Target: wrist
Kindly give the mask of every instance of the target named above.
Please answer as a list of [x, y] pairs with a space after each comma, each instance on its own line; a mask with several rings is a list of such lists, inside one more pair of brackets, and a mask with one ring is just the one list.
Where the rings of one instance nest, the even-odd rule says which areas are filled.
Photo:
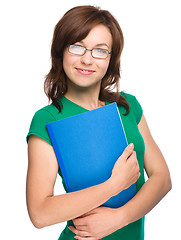
[[109, 188], [112, 194], [112, 196], [116, 196], [118, 194], [122, 191], [124, 190], [124, 188], [120, 186], [120, 182], [116, 182], [118, 181], [113, 177], [112, 176], [106, 181], [109, 186]]
[[119, 229], [120, 229], [126, 226], [130, 223], [129, 220], [129, 215], [128, 211], [127, 211], [125, 206], [122, 206], [122, 207], [115, 209], [115, 212], [117, 213], [115, 213], [117, 217], [119, 225]]

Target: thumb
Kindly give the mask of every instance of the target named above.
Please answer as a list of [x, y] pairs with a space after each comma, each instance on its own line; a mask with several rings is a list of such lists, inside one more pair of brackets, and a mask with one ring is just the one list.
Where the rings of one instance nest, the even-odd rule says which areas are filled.
[[125, 149], [121, 156], [124, 160], [127, 160], [128, 158], [132, 153], [134, 148], [134, 144], [132, 143], [128, 145]]

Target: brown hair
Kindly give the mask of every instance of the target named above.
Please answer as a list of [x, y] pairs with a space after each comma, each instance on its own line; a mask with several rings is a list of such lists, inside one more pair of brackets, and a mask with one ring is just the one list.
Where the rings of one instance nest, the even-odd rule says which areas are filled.
[[[123, 49], [124, 43], [124, 39], [122, 31], [118, 23], [114, 17], [107, 11], [93, 6], [79, 6], [71, 9], [65, 14], [55, 26], [51, 49], [51, 55], [52, 65], [50, 71], [46, 76], [44, 87], [45, 92], [49, 99], [51, 99], [53, 104], [58, 108], [61, 113], [62, 105], [60, 99], [67, 91], [67, 77], [64, 71], [63, 66], [63, 55], [65, 48], [69, 45], [79, 42], [85, 38], [89, 33], [92, 28], [100, 24], [102, 24], [107, 27], [110, 31], [113, 39], [111, 59], [106, 73], [102, 80], [101, 85], [99, 97], [100, 101], [115, 102], [125, 107], [127, 111], [126, 114], [129, 112], [129, 107], [128, 103], [124, 97], [120, 95], [118, 91], [118, 87], [120, 76], [120, 57]], [[116, 88], [116, 92], [112, 92], [111, 88]]]

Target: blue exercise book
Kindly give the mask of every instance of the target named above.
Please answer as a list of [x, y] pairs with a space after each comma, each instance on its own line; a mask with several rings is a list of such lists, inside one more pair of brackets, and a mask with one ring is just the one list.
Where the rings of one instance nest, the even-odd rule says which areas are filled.
[[[127, 141], [119, 112], [116, 103], [112, 103], [103, 107], [60, 120], [46, 124], [47, 128], [62, 174], [68, 192], [78, 191], [104, 182], [110, 177], [115, 163], [122, 153], [128, 144]], [[102, 205], [113, 208], [117, 208], [122, 206], [132, 198], [136, 193], [136, 183], [131, 186], [110, 199]]]

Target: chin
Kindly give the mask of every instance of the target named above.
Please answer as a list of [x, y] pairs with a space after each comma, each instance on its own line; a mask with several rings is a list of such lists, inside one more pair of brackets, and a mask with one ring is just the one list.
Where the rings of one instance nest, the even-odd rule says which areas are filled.
[[[87, 88], [99, 85], [100, 86], [101, 81], [100, 80], [96, 81], [91, 81], [90, 79], [82, 78], [79, 79], [79, 81], [71, 81], [75, 87], [76, 86], [82, 88]], [[80, 80], [81, 79], [81, 82]]]

